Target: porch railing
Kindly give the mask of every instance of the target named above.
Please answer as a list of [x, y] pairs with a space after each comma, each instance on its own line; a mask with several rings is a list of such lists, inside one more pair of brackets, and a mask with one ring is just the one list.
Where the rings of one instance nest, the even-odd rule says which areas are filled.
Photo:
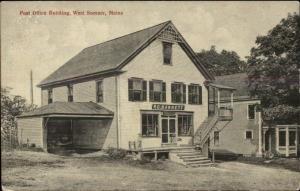
[[230, 106], [220, 106], [220, 108], [218, 108], [218, 117], [220, 121], [229, 121], [233, 120], [233, 108]]

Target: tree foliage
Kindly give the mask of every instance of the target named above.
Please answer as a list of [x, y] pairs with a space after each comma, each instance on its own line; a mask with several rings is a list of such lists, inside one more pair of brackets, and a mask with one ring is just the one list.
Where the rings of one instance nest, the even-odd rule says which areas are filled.
[[[258, 36], [256, 39], [256, 46], [251, 49], [251, 53], [247, 60], [248, 67], [247, 70], [249, 81], [249, 85], [251, 94], [257, 96], [261, 99], [262, 105], [264, 109], [264, 115], [265, 119], [284, 123], [294, 123], [299, 122], [299, 74], [300, 50], [300, 40], [299, 31], [300, 22], [298, 14], [294, 13], [295, 14], [290, 14], [282, 20], [264, 36]], [[291, 118], [287, 116], [294, 116]]]
[[215, 46], [211, 46], [211, 50], [203, 50], [199, 53], [197, 53], [197, 56], [199, 60], [212, 74], [216, 76], [233, 74], [235, 73], [244, 72], [245, 70], [246, 64], [244, 61], [240, 60], [240, 58], [236, 52], [232, 51], [222, 50], [219, 54], [216, 50]]
[[1, 146], [4, 147], [9, 147], [14, 146], [17, 142], [17, 130], [16, 117], [23, 113], [23, 112], [30, 111], [36, 108], [36, 105], [27, 104], [26, 99], [20, 96], [13, 96], [9, 94], [10, 90], [10, 88], [1, 88]]

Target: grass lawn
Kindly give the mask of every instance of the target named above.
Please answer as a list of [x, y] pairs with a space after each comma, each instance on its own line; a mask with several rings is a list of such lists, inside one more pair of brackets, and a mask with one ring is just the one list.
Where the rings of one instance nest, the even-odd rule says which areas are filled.
[[41, 152], [21, 151], [15, 151], [13, 152], [2, 152], [2, 183], [4, 187], [15, 191], [20, 190], [89, 190], [114, 190], [118, 189], [127, 190], [193, 190], [255, 190], [259, 189], [270, 190], [296, 190], [300, 185], [300, 173], [284, 169], [266, 167], [258, 165], [239, 163], [241, 162], [223, 162], [214, 167], [189, 168], [167, 161], [152, 163], [141, 163], [137, 161], [127, 160], [110, 160], [99, 152], [90, 154], [70, 156], [59, 156]]

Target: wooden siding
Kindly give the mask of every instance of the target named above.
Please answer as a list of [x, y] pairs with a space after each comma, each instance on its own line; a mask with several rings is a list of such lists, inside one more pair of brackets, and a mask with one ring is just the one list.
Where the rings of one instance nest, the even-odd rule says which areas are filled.
[[[242, 102], [234, 102], [233, 113], [233, 121], [222, 121], [218, 122], [216, 126], [213, 130], [210, 135], [210, 144], [211, 148], [227, 150], [238, 154], [249, 155], [256, 154], [258, 147], [259, 136], [258, 138], [259, 131], [258, 122], [258, 117], [256, 116], [254, 120], [247, 119], [247, 110], [248, 104], [261, 103], [258, 101], [246, 101]], [[214, 131], [219, 131], [219, 145], [214, 145]], [[253, 133], [253, 139], [249, 140], [245, 139], [246, 130], [251, 130]]]
[[48, 90], [46, 89], [42, 89], [41, 92], [41, 106], [47, 105], [48, 103]]
[[[143, 102], [132, 102], [128, 101], [128, 79], [132, 77], [142, 78], [145, 80], [149, 81], [154, 79], [166, 82], [166, 101], [161, 104], [175, 104], [171, 102], [171, 83], [176, 82], [182, 82], [188, 85], [192, 83], [201, 85], [203, 88], [202, 99], [202, 105], [197, 105], [185, 104], [185, 111], [189, 111], [194, 112], [194, 129], [196, 130], [206, 118], [208, 114], [207, 97], [207, 91], [203, 84], [205, 80], [204, 76], [199, 71], [186, 54], [178, 44], [173, 44], [172, 61], [172, 65], [163, 65], [162, 41], [157, 39], [153, 42], [137, 56], [127, 65], [122, 70], [127, 71], [120, 76], [120, 88], [119, 92], [120, 100], [120, 120], [119, 118], [121, 140], [120, 141], [121, 147], [127, 149], [129, 141], [137, 141], [138, 136], [141, 132], [141, 125], [140, 110], [152, 110], [152, 104], [157, 103], [157, 102], [149, 102], [149, 83], [147, 87], [147, 101]], [[177, 145], [184, 144], [189, 141], [183, 138], [181, 143], [179, 140]], [[161, 139], [154, 143], [160, 146]], [[142, 147], [147, 146], [151, 147], [151, 144], [146, 144]], [[186, 95], [188, 93], [186, 88]]]
[[105, 119], [101, 120], [73, 120], [73, 142], [75, 146], [96, 149], [102, 149], [103, 147], [114, 146], [116, 145], [107, 144], [107, 142], [114, 142], [115, 137], [113, 137], [109, 136], [109, 132], [111, 127], [112, 120], [108, 119]]
[[63, 86], [59, 87], [53, 88], [53, 102], [59, 101], [62, 102], [67, 102], [68, 100], [68, 90], [67, 86]]
[[43, 118], [37, 117], [33, 118], [19, 118], [17, 124], [18, 122], [18, 139], [20, 144], [27, 144], [27, 140], [29, 144], [35, 144], [37, 148], [38, 147], [39, 147], [43, 148], [44, 144], [43, 143], [43, 131], [42, 124]]
[[91, 101], [96, 102], [96, 84], [95, 80], [93, 80], [89, 81], [80, 83], [73, 84], [73, 98], [74, 102], [87, 102]]

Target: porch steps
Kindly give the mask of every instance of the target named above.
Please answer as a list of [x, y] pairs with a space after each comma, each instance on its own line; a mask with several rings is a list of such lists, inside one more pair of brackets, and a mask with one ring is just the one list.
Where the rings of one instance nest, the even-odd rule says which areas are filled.
[[187, 167], [199, 167], [210, 166], [214, 166], [214, 165], [209, 158], [201, 154], [201, 152], [197, 150], [193, 149], [184, 149], [186, 150], [180, 149], [182, 150], [174, 150], [169, 153], [169, 156], [170, 160], [184, 165]]

